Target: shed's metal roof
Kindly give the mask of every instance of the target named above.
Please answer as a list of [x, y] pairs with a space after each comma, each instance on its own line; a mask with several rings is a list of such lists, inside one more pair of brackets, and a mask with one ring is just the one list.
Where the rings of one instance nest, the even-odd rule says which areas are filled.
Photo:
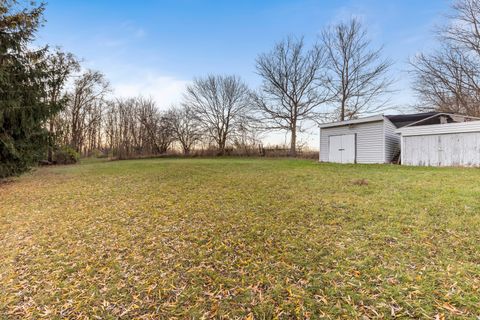
[[480, 120], [480, 118], [477, 117], [467, 116], [459, 114], [451, 113], [438, 112], [433, 115], [429, 117], [421, 119], [404, 126], [397, 126], [397, 128], [414, 126], [423, 125], [446, 124], [444, 123], [437, 123], [440, 116], [444, 116], [448, 119], [446, 119], [446, 123], [454, 123]]
[[380, 121], [384, 120], [384, 116], [382, 115], [375, 115], [373, 116], [356, 119], [341, 121], [329, 123], [321, 124], [318, 126], [321, 128], [325, 128], [341, 126], [353, 124], [356, 124], [369, 122]]
[[438, 112], [430, 112], [426, 113], [407, 114], [401, 115], [385, 115], [381, 114], [362, 118], [349, 120], [327, 123], [319, 125], [320, 128], [326, 128], [342, 126], [354, 124], [366, 123], [369, 122], [382, 121], [386, 118], [389, 120], [398, 128], [402, 127], [415, 122], [432, 116], [438, 114]]
[[429, 135], [444, 134], [458, 133], [475, 132], [480, 132], [480, 121], [469, 121], [471, 122], [449, 123], [445, 124], [425, 125], [416, 126], [408, 127], [404, 127], [396, 130], [395, 132], [399, 133], [403, 136]]
[[387, 119], [394, 124], [397, 129], [408, 126], [423, 124], [427, 124], [426, 120], [432, 122], [431, 124], [435, 124], [432, 119], [437, 119], [437, 117], [441, 115], [445, 115], [449, 117], [449, 122], [458, 122], [458, 118], [463, 118], [471, 121], [474, 120], [480, 120], [480, 118], [451, 113], [439, 112], [425, 112], [423, 113], [408, 114], [390, 115], [385, 115], [381, 114], [362, 118], [349, 120], [327, 123], [319, 125], [320, 128], [327, 128], [372, 122], [378, 121], [382, 121], [386, 118]]
[[436, 115], [441, 114], [438, 112], [426, 112], [424, 113], [407, 114], [393, 115], [386, 115], [385, 117], [389, 119], [397, 128], [400, 128], [419, 121], [429, 118]]

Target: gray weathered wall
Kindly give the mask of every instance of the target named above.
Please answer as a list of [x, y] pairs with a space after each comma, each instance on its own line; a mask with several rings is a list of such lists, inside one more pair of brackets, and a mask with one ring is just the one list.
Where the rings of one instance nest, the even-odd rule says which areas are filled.
[[458, 133], [429, 135], [409, 136], [403, 137], [403, 153], [402, 157], [404, 165], [433, 166], [480, 166], [480, 132], [468, 132], [466, 133]]

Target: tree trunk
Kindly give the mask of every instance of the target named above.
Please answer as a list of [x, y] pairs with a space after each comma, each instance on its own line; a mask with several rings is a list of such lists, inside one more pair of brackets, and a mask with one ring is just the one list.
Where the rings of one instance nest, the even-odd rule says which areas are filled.
[[221, 156], [225, 155], [225, 141], [220, 141], [219, 146], [219, 150], [218, 154]]
[[54, 143], [53, 132], [54, 128], [53, 117], [50, 118], [49, 129], [49, 137], [48, 154], [47, 159], [51, 164], [53, 161], [53, 147]]
[[296, 123], [293, 123], [291, 127], [291, 140], [290, 151], [289, 153], [291, 157], [296, 157], [297, 153], [296, 152], [296, 144], [297, 136], [296, 127]]
[[218, 154], [222, 156], [225, 155], [226, 139], [226, 135], [225, 133], [221, 133], [219, 136], [218, 144], [218, 148], [219, 150]]
[[342, 96], [341, 106], [341, 110], [340, 121], [344, 121], [345, 119], [345, 110], [346, 100], [344, 96]]

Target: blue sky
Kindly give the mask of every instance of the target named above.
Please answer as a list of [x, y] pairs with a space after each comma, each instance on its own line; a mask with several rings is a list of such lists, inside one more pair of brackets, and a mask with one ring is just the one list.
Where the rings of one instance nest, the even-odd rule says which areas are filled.
[[[260, 82], [255, 73], [254, 61], [258, 54], [269, 50], [275, 42], [288, 35], [302, 35], [311, 43], [325, 26], [354, 17], [359, 18], [364, 24], [374, 45], [384, 45], [384, 55], [395, 62], [391, 72], [397, 80], [395, 87], [397, 91], [392, 98], [392, 109], [406, 106], [414, 101], [410, 87], [407, 60], [418, 52], [431, 50], [436, 43], [431, 32], [444, 21], [450, 5], [449, 0], [382, 0], [315, 1], [309, 0], [290, 1], [284, 0], [270, 0], [258, 1], [250, 0], [236, 1], [190, 0], [140, 1], [50, 0], [47, 4], [45, 26], [40, 30], [38, 42], [58, 45], [82, 58], [84, 67], [100, 70], [105, 73], [117, 95], [124, 96], [141, 94], [153, 97], [160, 108], [167, 108], [180, 99], [183, 88], [194, 77], [212, 73], [240, 75], [254, 89]], [[302, 138], [309, 144], [315, 144], [315, 139], [306, 135]]]

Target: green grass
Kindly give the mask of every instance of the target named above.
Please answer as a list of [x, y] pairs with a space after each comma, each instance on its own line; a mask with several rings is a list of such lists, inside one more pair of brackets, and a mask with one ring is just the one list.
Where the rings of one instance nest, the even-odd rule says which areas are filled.
[[[0, 186], [0, 315], [6, 318], [156, 318], [248, 318], [253, 319], [290, 318], [477, 318], [480, 313], [480, 170], [455, 168], [420, 168], [374, 165], [336, 165], [297, 160], [231, 159], [154, 159], [148, 160], [107, 162], [91, 161], [75, 166], [43, 168]], [[368, 179], [365, 186], [354, 182], [359, 179]]]

